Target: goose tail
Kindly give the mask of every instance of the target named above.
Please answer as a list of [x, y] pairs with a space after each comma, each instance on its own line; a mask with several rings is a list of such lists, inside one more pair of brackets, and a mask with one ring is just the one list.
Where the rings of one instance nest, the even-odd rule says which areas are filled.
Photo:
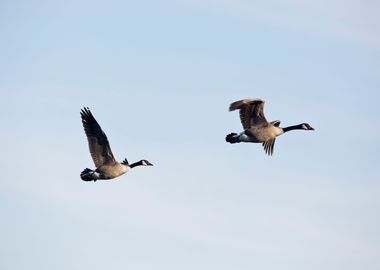
[[226, 142], [228, 142], [232, 144], [234, 143], [238, 143], [240, 142], [239, 137], [239, 135], [235, 133], [231, 133], [227, 135], [225, 139], [226, 139]]
[[96, 172], [88, 168], [85, 169], [81, 172], [80, 176], [83, 181], [96, 181], [98, 179], [97, 174]]

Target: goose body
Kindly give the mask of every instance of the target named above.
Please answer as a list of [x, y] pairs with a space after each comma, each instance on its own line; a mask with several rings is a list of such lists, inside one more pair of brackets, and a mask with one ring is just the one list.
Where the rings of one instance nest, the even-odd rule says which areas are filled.
[[88, 107], [81, 110], [81, 116], [82, 122], [88, 142], [90, 153], [96, 167], [95, 171], [87, 168], [82, 171], [80, 175], [81, 179], [87, 181], [106, 180], [113, 179], [124, 174], [134, 167], [139, 166], [153, 166], [148, 160], [141, 160], [132, 164], [128, 163], [127, 159], [120, 163], [115, 160], [107, 137], [94, 117]]
[[264, 107], [264, 100], [258, 99], [244, 99], [232, 103], [229, 108], [229, 111], [239, 110], [240, 118], [244, 131], [239, 134], [235, 133], [231, 133], [226, 136], [226, 141], [230, 143], [250, 142], [253, 143], [262, 143], [265, 151], [269, 155], [273, 154], [274, 145], [276, 137], [281, 135], [288, 131], [297, 129], [302, 130], [314, 130], [309, 124], [305, 123], [297, 125], [281, 128], [278, 120], [270, 122], [266, 120], [263, 109]]

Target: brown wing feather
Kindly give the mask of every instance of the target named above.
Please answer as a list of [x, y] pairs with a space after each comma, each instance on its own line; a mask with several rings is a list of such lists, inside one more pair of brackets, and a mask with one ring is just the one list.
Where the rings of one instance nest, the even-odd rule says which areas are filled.
[[240, 119], [244, 129], [248, 129], [253, 126], [257, 126], [269, 124], [265, 117], [263, 109], [264, 107], [264, 100], [258, 99], [243, 99], [245, 100], [240, 100], [232, 103], [229, 108], [229, 111], [233, 111], [239, 109]]
[[275, 140], [276, 139], [271, 139], [273, 140], [269, 140], [262, 143], [263, 146], [266, 153], [267, 154], [270, 156], [272, 156], [274, 148]]
[[251, 117], [250, 117], [252, 113], [252, 107], [250, 106], [244, 106], [246, 107], [242, 107], [239, 112], [241, 122], [244, 129], [249, 129], [251, 126]]
[[107, 164], [112, 164], [116, 162], [111, 150], [109, 142], [107, 137], [96, 120], [93, 116], [89, 108], [82, 108], [81, 113], [82, 123], [87, 137], [90, 153], [92, 157], [94, 163], [96, 167]]

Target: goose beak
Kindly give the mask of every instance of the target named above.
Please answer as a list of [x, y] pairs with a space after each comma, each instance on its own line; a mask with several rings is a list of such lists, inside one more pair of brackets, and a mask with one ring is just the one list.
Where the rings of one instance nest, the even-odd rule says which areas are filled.
[[312, 127], [310, 127], [309, 130], [316, 130]]
[[147, 166], [153, 166], [153, 164], [149, 162], [147, 162]]

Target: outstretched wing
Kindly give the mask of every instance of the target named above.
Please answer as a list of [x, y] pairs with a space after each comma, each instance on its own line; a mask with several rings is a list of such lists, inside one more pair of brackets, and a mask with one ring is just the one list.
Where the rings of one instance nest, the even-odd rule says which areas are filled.
[[96, 167], [107, 164], [111, 164], [116, 163], [116, 161], [112, 153], [109, 142], [106, 135], [102, 130], [100, 126], [96, 120], [93, 116], [89, 108], [82, 108], [81, 113], [82, 123], [87, 137], [90, 153], [92, 157], [94, 163]]
[[269, 123], [276, 127], [279, 127], [281, 122], [278, 120], [274, 120], [276, 121], [272, 121]]
[[263, 112], [264, 104], [264, 100], [258, 99], [244, 99], [232, 103], [229, 108], [229, 111], [233, 111], [239, 109], [241, 122], [243, 126], [244, 129], [248, 129], [253, 126], [258, 126], [267, 125], [268, 123], [264, 115], [264, 110]]
[[266, 155], [267, 153], [270, 157], [273, 153], [275, 141], [275, 139], [271, 139], [273, 140], [269, 140], [262, 143], [263, 146], [266, 153]]

